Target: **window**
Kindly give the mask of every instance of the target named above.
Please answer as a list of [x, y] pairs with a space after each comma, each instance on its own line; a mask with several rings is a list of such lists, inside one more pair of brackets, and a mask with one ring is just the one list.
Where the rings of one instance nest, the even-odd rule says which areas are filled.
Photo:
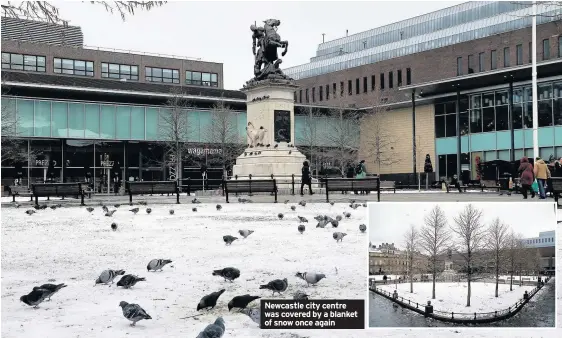
[[367, 93], [368, 91], [368, 82], [367, 77], [363, 77], [363, 93]]
[[406, 84], [409, 85], [411, 84], [411, 68], [407, 68], [406, 73]]
[[333, 83], [332, 86], [333, 97], [336, 98], [337, 92], [337, 87], [336, 83]]
[[[173, 83], [180, 84], [179, 77], [179, 70], [175, 69], [158, 68], [150, 67], [145, 67], [145, 75], [146, 81], [153, 82]], [[202, 83], [202, 73], [198, 72], [192, 72], [190, 81], [194, 81], [197, 83]]]
[[475, 72], [474, 63], [474, 56], [472, 55], [468, 55], [468, 74], [471, 74]]
[[497, 52], [496, 50], [492, 50], [491, 53], [491, 65], [490, 69], [493, 70], [497, 69]]
[[329, 100], [330, 98], [330, 86], [328, 85], [325, 86], [326, 90], [326, 100]]
[[548, 60], [550, 57], [550, 43], [549, 39], [544, 39], [542, 43], [543, 45], [543, 55], [542, 60]]
[[360, 80], [358, 77], [356, 80], [356, 86], [355, 84], [356, 89], [356, 93], [357, 95], [360, 94]]
[[482, 52], [480, 53], [479, 54], [479, 68], [478, 66], [479, 72], [483, 72], [484, 70], [484, 53]]
[[40, 72], [45, 72], [46, 62], [45, 56], [25, 55], [21, 54], [7, 53], [2, 52], [2, 69], [7, 69], [20, 70]]
[[393, 71], [389, 72], [389, 86], [387, 87], [392, 88], [393, 88], [393, 72], [391, 72]]
[[529, 63], [532, 63], [533, 51], [532, 46], [532, 42], [529, 42]]
[[308, 87], [305, 91], [305, 95], [306, 103], [309, 103], [309, 91]]
[[373, 75], [371, 77], [371, 91], [374, 91], [375, 89], [376, 81], [376, 77], [377, 76]]
[[504, 65], [502, 66], [506, 67], [509, 67], [510, 65], [510, 49], [509, 47], [505, 47], [503, 51]]
[[314, 86], [312, 89], [312, 102], [314, 103], [316, 101], [315, 88]]
[[559, 58], [562, 57], [562, 35], [558, 37], [558, 56]]
[[380, 89], [383, 90], [384, 90], [385, 81], [383, 80], [385, 80], [384, 77], [384, 73], [380, 73]]
[[323, 86], [319, 86], [319, 101], [323, 101]]
[[399, 70], [398, 69], [397, 74], [398, 87], [402, 86], [402, 72], [403, 71]]
[[348, 80], [348, 95], [352, 95], [353, 92], [352, 87], [352, 81], [350, 80]]
[[340, 83], [340, 97], [343, 97], [344, 95], [344, 83], [342, 80]]
[[522, 65], [523, 63], [523, 49], [522, 44], [520, 44], [516, 46], [516, 65]]
[[59, 73], [72, 75], [87, 76], [94, 77], [94, 63], [91, 61], [78, 60], [68, 59], [54, 58], [54, 72]]
[[295, 90], [294, 95], [294, 101], [295, 103], [298, 102], [297, 99], [297, 93]]
[[303, 101], [303, 93], [302, 89], [300, 90], [299, 91], [299, 102], [302, 103]]
[[462, 61], [462, 57], [457, 57], [457, 76], [459, 76], [463, 75]]
[[[186, 81], [185, 79], [186, 84], [190, 85], [205, 86], [218, 87], [218, 74], [214, 73], [199, 72], [191, 71], [186, 71]], [[163, 81], [166, 82], [168, 81]]]
[[102, 71], [101, 76], [104, 78], [125, 79], [138, 81], [138, 66], [134, 65], [117, 64], [109, 63], [102, 63]]

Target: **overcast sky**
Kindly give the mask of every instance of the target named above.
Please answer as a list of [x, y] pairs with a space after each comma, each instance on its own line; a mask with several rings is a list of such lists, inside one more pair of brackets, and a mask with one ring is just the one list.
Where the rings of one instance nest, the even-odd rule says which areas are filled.
[[[394, 243], [399, 249], [404, 247], [404, 234], [412, 224], [418, 229], [422, 226], [424, 217], [438, 204], [445, 213], [449, 226], [454, 225], [453, 217], [457, 216], [459, 212], [463, 210], [468, 203], [453, 202], [449, 203], [421, 202], [423, 203], [374, 203], [369, 205], [369, 237], [373, 245], [378, 245], [382, 243]], [[482, 220], [487, 226], [497, 217], [509, 225], [515, 233], [521, 233], [524, 238], [538, 237], [539, 232], [555, 230], [556, 226], [556, 215], [553, 203], [541, 203], [537, 202], [521, 203], [508, 202], [504, 203], [481, 203], [472, 203], [476, 208], [482, 211]]]
[[147, 52], [195, 57], [208, 61], [224, 63], [225, 89], [238, 89], [253, 76], [253, 61], [250, 26], [255, 20], [259, 23], [269, 18], [276, 18], [282, 21], [278, 31], [283, 40], [288, 40], [290, 45], [281, 67], [285, 68], [306, 63], [314, 54], [324, 32], [326, 41], [345, 36], [346, 29], [352, 34], [420, 15], [461, 3], [460, 1], [380, 2], [343, 1], [339, 2], [318, 1], [278, 2], [220, 2], [216, 1], [194, 2], [169, 2], [162, 7], [130, 16], [123, 22], [118, 14], [107, 13], [102, 5], [92, 5], [88, 2], [57, 2], [61, 17], [68, 20], [69, 24], [82, 27], [85, 45], [115, 48]]

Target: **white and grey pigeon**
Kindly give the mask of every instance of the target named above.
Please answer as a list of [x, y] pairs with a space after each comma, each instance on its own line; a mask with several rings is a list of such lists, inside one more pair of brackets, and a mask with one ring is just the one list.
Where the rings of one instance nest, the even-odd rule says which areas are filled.
[[158, 271], [156, 270], [162, 271], [162, 268], [166, 265], [173, 262], [171, 261], [173, 260], [165, 259], [154, 259], [150, 261], [147, 266], [147, 271]]
[[34, 210], [28, 209], [30, 210], [26, 210], [25, 213], [29, 215], [31, 215], [37, 212]]
[[137, 214], [139, 212], [139, 208], [137, 207], [134, 208], [129, 210], [129, 211], [135, 213], [133, 214]]
[[113, 284], [113, 281], [116, 276], [125, 274], [125, 270], [115, 270], [107, 269], [109, 270], [104, 270], [100, 275], [95, 282], [95, 286], [98, 284], [106, 284], [110, 283]]
[[289, 208], [293, 211], [297, 210], [296, 209], [296, 206], [292, 206]]
[[229, 267], [217, 270], [213, 270], [212, 276], [220, 276], [224, 278], [226, 280], [232, 281], [236, 279], [240, 276], [240, 270], [236, 268], [230, 267]]
[[269, 283], [262, 285], [260, 285], [259, 289], [267, 289], [272, 291], [274, 296], [276, 292], [280, 294], [286, 290], [288, 286], [288, 283], [287, 278], [282, 279], [284, 280], [278, 279], [274, 280], [269, 282]]
[[255, 307], [251, 308], [245, 308], [240, 310], [240, 312], [247, 315], [251, 320], [259, 325], [260, 323], [260, 308], [258, 307]]
[[253, 230], [243, 229], [241, 230], [239, 230], [239, 234], [245, 239], [246, 238], [253, 233], [255, 232]]
[[108, 206], [102, 205], [102, 210], [107, 213], [108, 211], [109, 213], [109, 209], [106, 207]]
[[309, 295], [299, 290], [299, 291], [296, 292], [293, 297], [294, 300], [308, 300]]
[[226, 245], [231, 245], [233, 241], [234, 241], [238, 238], [230, 235], [226, 235], [224, 236], [223, 237], [223, 241], [224, 241]]
[[346, 233], [338, 232], [334, 232], [333, 234], [333, 238], [338, 242], [342, 241], [345, 236], [347, 235]]
[[201, 202], [196, 198], [195, 197], [192, 201], [192, 204], [200, 204]]
[[325, 274], [317, 273], [311, 273], [307, 272], [301, 273], [302, 272], [297, 272], [295, 276], [302, 279], [306, 282], [307, 282], [307, 286], [313, 285], [314, 286], [316, 284], [321, 280], [326, 277]]
[[339, 221], [337, 220], [333, 220], [330, 222], [333, 228], [337, 228], [339, 225]]
[[219, 338], [223, 337], [225, 330], [225, 323], [222, 317], [218, 317], [213, 324], [210, 324], [206, 326], [204, 330], [200, 332], [196, 338]]
[[319, 222], [319, 221], [324, 220], [324, 216], [318, 215], [314, 217], [315, 220]]
[[342, 216], [341, 215], [337, 215], [336, 218], [337, 221], [341, 221], [342, 220]]
[[344, 212], [345, 219], [346, 218], [350, 218], [351, 217], [351, 213], [347, 212]]
[[174, 215], [175, 211], [172, 209], [170, 209], [169, 212], [170, 215]]
[[326, 220], [322, 220], [318, 222], [316, 228], [325, 228], [325, 227], [329, 222]]
[[127, 319], [132, 322], [130, 326], [135, 326], [136, 322], [144, 319], [147, 320], [152, 318], [144, 309], [137, 304], [132, 304], [122, 301], [118, 304], [122, 308], [123, 316]]
[[87, 207], [86, 210], [90, 213], [94, 211], [94, 208], [92, 207]]
[[238, 202], [241, 203], [251, 203], [252, 201], [248, 199], [240, 198], [238, 198]]
[[363, 234], [367, 229], [367, 228], [365, 224], [361, 224], [359, 225], [359, 229]]
[[308, 223], [308, 221], [305, 217], [299, 216], [298, 215], [299, 222], [304, 223]]
[[306, 205], [306, 201], [300, 201], [298, 204], [303, 207], [307, 206]]
[[114, 216], [112, 215], [117, 211], [115, 208], [114, 210], [106, 212], [105, 215], [105, 216], [110, 217]]
[[301, 224], [299, 224], [298, 229], [299, 233], [303, 234], [305, 230], [305, 225]]
[[152, 210], [151, 208], [147, 208], [146, 211], [147, 214], [150, 214]]

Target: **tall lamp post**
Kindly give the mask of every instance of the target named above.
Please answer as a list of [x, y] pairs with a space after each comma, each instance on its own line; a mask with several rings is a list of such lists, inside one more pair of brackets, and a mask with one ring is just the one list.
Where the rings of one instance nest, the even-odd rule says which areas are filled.
[[532, 107], [533, 129], [533, 148], [534, 158], [539, 157], [538, 136], [538, 103], [537, 70], [537, 46], [536, 35], [537, 5], [536, 0], [534, 0], [532, 4]]

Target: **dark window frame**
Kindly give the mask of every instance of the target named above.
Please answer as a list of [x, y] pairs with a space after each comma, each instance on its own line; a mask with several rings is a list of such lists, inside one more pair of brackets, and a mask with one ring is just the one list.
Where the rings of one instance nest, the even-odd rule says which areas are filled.
[[394, 88], [393, 73], [393, 71], [389, 71], [388, 75], [388, 79], [389, 83], [388, 84], [388, 88], [390, 89]]
[[533, 54], [532, 43], [532, 42], [533, 41], [529, 42], [529, 63], [532, 63]]
[[517, 46], [516, 44], [516, 65], [522, 65], [523, 63], [523, 46], [522, 44], [518, 44]]
[[490, 70], [494, 70], [497, 69], [497, 50], [491, 50], [490, 53], [491, 56], [490, 61]]
[[[43, 73], [46, 72], [46, 56], [18, 53], [2, 52], [2, 69], [6, 69], [26, 71], [39, 72]], [[22, 64], [12, 62], [12, 55], [22, 56]], [[26, 65], [26, 57], [31, 57], [35, 59], [34, 65]], [[43, 66], [38, 66], [38, 58], [43, 58]], [[8, 62], [4, 62], [4, 57], [6, 54], [8, 57]], [[27, 66], [30, 69], [26, 69]], [[21, 66], [21, 68], [18, 67]]]
[[485, 54], [486, 53], [482, 52], [478, 54], [479, 60], [479, 72], [484, 72], [485, 70]]
[[384, 90], [385, 88], [385, 75], [384, 73], [380, 73], [380, 74], [379, 78], [380, 76], [379, 82], [380, 90]]
[[[121, 64], [105, 62], [101, 62], [101, 78], [113, 79], [118, 80], [123, 79], [135, 81], [138, 81], [139, 77], [139, 66], [137, 65]], [[128, 74], [122, 72], [122, 67], [130, 67], [130, 73]], [[117, 73], [111, 71], [111, 65], [120, 67]], [[133, 75], [133, 68], [136, 68], [136, 75]], [[104, 65], [107, 65], [107, 71], [104, 71]], [[110, 75], [117, 75], [117, 77], [113, 77]]]
[[474, 56], [475, 55], [472, 54], [468, 55], [467, 66], [468, 67], [467, 70], [468, 73], [466, 74], [471, 74], [475, 73], [474, 62]]
[[353, 95], [352, 80], [348, 80], [348, 94], [349, 96]]
[[[218, 87], [218, 73], [203, 72], [199, 71], [186, 70], [185, 73], [185, 83], [188, 85], [204, 86], [209, 87]], [[193, 74], [200, 74], [200, 76], [201, 80], [193, 80]], [[210, 81], [203, 81], [203, 74], [208, 74], [209, 76]], [[216, 81], [212, 81], [213, 79], [213, 75], [217, 76], [216, 77]], [[189, 72], [190, 76], [187, 76]]]
[[408, 67], [406, 70], [406, 85], [411, 85], [412, 81], [411, 80], [411, 68]]
[[397, 86], [400, 87], [402, 86], [402, 70], [400, 69], [398, 70], [397, 71]]
[[[68, 75], [81, 76], [90, 77], [94, 77], [94, 70], [95, 62], [86, 60], [78, 59], [73, 59], [54, 57], [53, 60], [53, 72], [59, 74]], [[76, 70], [76, 62], [85, 62], [84, 74], [80, 74], [81, 70]], [[72, 61], [72, 68], [64, 68], [64, 64], [63, 60]], [[57, 60], [60, 61], [60, 67], [57, 67]], [[88, 70], [88, 64], [91, 64], [91, 70]], [[72, 71], [72, 73], [67, 73], [63, 71]]]
[[457, 57], [457, 76], [462, 76], [463, 74], [462, 61], [462, 57]]
[[299, 102], [302, 103], [304, 102], [302, 102], [303, 96], [303, 92], [301, 88], [299, 91]]
[[340, 81], [340, 97], [343, 97], [345, 92], [344, 83], [344, 81]]
[[312, 87], [312, 102], [315, 103], [316, 101], [316, 88], [314, 87]]
[[562, 35], [558, 36], [558, 58], [561, 58], [562, 56]]
[[329, 100], [330, 98], [330, 85], [328, 84], [324, 87], [326, 87], [326, 100]]
[[[145, 80], [149, 82], [158, 83], [170, 83], [179, 84], [180, 82], [180, 78], [179, 69], [164, 68], [158, 67], [145, 66]], [[165, 77], [164, 74], [164, 70], [171, 71], [172, 73], [172, 77]], [[160, 70], [161, 74], [161, 76], [156, 76], [151, 73], [155, 70]], [[148, 69], [150, 69], [150, 75], [146, 75], [148, 74]], [[162, 81], [155, 81], [155, 79], [159, 79]], [[177, 74], [177, 78], [173, 76], [175, 75], [173, 74]], [[168, 80], [172, 80], [170, 81], [164, 81], [164, 79]]]
[[367, 93], [368, 91], [368, 79], [367, 77], [363, 77], [363, 93]]
[[510, 47], [504, 47], [503, 52], [503, 67], [510, 67]]
[[548, 60], [550, 59], [551, 49], [550, 43], [550, 39], [547, 38], [542, 40], [542, 47], [543, 53], [542, 59], [543, 61]]
[[375, 75], [371, 75], [371, 91], [375, 91], [376, 87], [376, 77]]
[[305, 97], [306, 103], [309, 103], [309, 90], [307, 87], [305, 90]]
[[359, 95], [360, 93], [360, 80], [358, 77], [355, 82], [356, 82], [355, 85], [356, 89], [355, 93], [356, 91], [356, 95]]
[[337, 83], [334, 83], [332, 84], [333, 98], [336, 98], [337, 92]]
[[319, 101], [323, 101], [323, 86], [321, 86], [323, 85], [319, 86]]

